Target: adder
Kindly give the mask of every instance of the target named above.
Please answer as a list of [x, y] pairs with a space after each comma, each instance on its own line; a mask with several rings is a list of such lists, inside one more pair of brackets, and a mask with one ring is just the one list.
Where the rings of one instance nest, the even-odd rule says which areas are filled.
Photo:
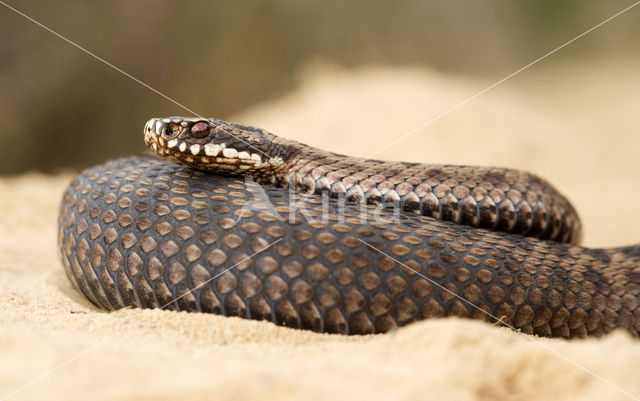
[[568, 338], [601, 335], [621, 327], [636, 337], [640, 332], [640, 245], [597, 250], [578, 246], [581, 229], [578, 215], [567, 199], [545, 181], [529, 173], [501, 168], [442, 165], [367, 160], [328, 152], [276, 136], [261, 129], [215, 119], [174, 117], [149, 120], [144, 129], [145, 144], [161, 158], [125, 157], [92, 167], [79, 174], [64, 192], [59, 219], [59, 245], [61, 258], [70, 281], [93, 303], [110, 311], [128, 306], [204, 312], [264, 320], [291, 327], [332, 333], [361, 334], [385, 332], [421, 319], [450, 316], [472, 318], [502, 324], [525, 333]]

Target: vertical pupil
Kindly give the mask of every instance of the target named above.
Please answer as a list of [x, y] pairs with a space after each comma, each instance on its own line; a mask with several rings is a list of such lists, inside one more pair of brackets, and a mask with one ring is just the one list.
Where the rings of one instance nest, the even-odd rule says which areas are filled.
[[191, 132], [193, 136], [198, 137], [202, 137], [207, 134], [208, 125], [203, 122], [201, 122], [196, 124], [191, 128]]

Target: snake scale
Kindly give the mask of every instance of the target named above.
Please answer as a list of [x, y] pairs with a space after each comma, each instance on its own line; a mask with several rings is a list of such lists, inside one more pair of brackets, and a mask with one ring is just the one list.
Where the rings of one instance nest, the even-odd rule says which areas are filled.
[[448, 316], [467, 317], [506, 325], [523, 333], [567, 338], [601, 335], [621, 327], [636, 337], [640, 332], [640, 245], [608, 249], [591, 249], [578, 246], [581, 228], [578, 216], [568, 201], [542, 179], [521, 171], [484, 167], [473, 167], [364, 160], [319, 150], [269, 133], [263, 130], [216, 119], [174, 117], [150, 120], [143, 131], [147, 146], [162, 158], [124, 157], [82, 171], [65, 190], [60, 210], [58, 239], [61, 258], [68, 278], [92, 303], [109, 310], [136, 307], [206, 312], [268, 321], [291, 327], [331, 333], [357, 334], [380, 333], [423, 319]]

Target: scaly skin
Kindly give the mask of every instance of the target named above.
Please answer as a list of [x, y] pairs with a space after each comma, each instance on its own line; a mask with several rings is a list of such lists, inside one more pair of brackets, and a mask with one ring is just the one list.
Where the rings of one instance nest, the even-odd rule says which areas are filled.
[[459, 224], [575, 244], [579, 243], [581, 226], [577, 213], [568, 200], [545, 181], [527, 172], [500, 168], [426, 164], [369, 160], [332, 153], [279, 137], [260, 129], [218, 120], [181, 117], [171, 117], [163, 119], [152, 119], [145, 126], [145, 143], [157, 154], [170, 160], [195, 168], [229, 176], [251, 175], [258, 183], [270, 183], [280, 187], [291, 187], [297, 191], [312, 194], [328, 193], [332, 197], [371, 204], [394, 203], [404, 210]]
[[343, 211], [335, 199], [325, 203], [315, 194], [304, 198], [306, 206], [294, 204], [303, 198], [284, 189], [201, 172], [169, 162], [146, 158], [124, 158], [88, 169], [76, 177], [64, 193], [59, 220], [59, 249], [66, 273], [73, 284], [95, 304], [110, 310], [129, 306], [206, 312], [268, 320], [281, 325], [318, 331], [354, 334], [382, 332], [422, 319], [445, 316], [458, 316], [502, 323], [525, 333], [569, 338], [603, 334], [620, 327], [637, 336], [640, 332], [640, 246], [610, 249], [591, 249], [443, 222], [413, 213], [399, 213], [399, 221], [372, 206], [345, 205]]

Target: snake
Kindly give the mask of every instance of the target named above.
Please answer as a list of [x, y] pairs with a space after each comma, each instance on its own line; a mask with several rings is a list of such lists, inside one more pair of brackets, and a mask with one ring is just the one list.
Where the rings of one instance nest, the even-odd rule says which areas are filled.
[[580, 247], [581, 222], [573, 205], [545, 180], [524, 171], [503, 168], [429, 164], [364, 159], [330, 152], [272, 134], [262, 129], [213, 118], [171, 117], [149, 119], [144, 128], [144, 140], [153, 155], [121, 157], [87, 169], [76, 175], [63, 193], [58, 220], [58, 248], [64, 270], [72, 285], [94, 304], [109, 311], [129, 307], [208, 313], [267, 321], [287, 327], [338, 334], [381, 334], [423, 319], [454, 317], [476, 319], [531, 335], [566, 338], [598, 337], [619, 328], [636, 337], [640, 334], [640, 245], [601, 249]]

